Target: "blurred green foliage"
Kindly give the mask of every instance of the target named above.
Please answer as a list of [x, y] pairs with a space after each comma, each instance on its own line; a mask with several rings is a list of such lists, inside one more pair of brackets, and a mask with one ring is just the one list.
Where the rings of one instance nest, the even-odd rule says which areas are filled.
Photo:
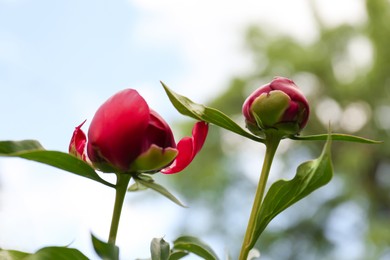
[[[258, 87], [271, 81], [274, 76], [290, 77], [306, 93], [312, 108], [308, 125], [302, 134], [326, 133], [329, 122], [333, 131], [347, 133], [384, 141], [382, 145], [371, 145], [335, 142], [332, 148], [335, 176], [331, 183], [282, 213], [269, 226], [257, 245], [264, 259], [389, 259], [390, 255], [390, 145], [390, 37], [390, 2], [386, 0], [366, 0], [367, 19], [358, 25], [344, 24], [337, 27], [326, 26], [322, 21], [314, 4], [310, 5], [316, 22], [318, 36], [310, 42], [303, 42], [289, 36], [271, 33], [268, 27], [254, 26], [247, 30], [246, 41], [254, 62], [253, 72], [234, 78], [223, 93], [207, 105], [218, 109], [235, 118], [242, 124], [241, 107], [246, 97]], [[239, 250], [251, 208], [262, 160], [264, 149], [262, 145], [211, 126], [209, 136], [203, 150], [187, 170], [168, 179], [174, 182], [175, 190], [184, 197], [190, 207], [177, 232], [209, 237], [218, 241], [235, 259]], [[296, 142], [285, 140], [282, 144], [271, 172], [270, 180], [293, 177], [297, 166], [305, 160], [315, 158], [319, 155], [323, 142]], [[188, 132], [190, 126], [184, 126]]]

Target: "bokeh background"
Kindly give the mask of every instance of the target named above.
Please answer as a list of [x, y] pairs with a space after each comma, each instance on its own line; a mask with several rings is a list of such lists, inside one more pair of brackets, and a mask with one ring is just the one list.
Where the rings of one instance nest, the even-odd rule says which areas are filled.
[[[194, 120], [180, 116], [174, 109], [165, 95], [159, 81], [163, 81], [178, 93], [188, 96], [194, 101], [218, 108], [242, 124], [241, 107], [245, 97], [255, 89], [278, 75], [292, 78], [308, 97], [313, 111], [304, 134], [325, 133], [330, 122], [333, 130], [383, 140], [382, 145], [367, 145], [335, 142], [332, 147], [335, 172], [332, 182], [290, 208], [273, 220], [256, 247], [260, 250], [263, 259], [390, 259], [390, 95], [390, 1], [384, 0], [209, 1], [149, 0], [106, 1], [102, 0], [63, 1], [0, 0], [0, 140], [38, 139], [47, 149], [66, 151], [74, 127], [86, 119], [90, 120], [100, 104], [117, 91], [129, 87], [137, 89], [158, 112], [172, 125], [177, 139], [189, 134]], [[158, 175], [158, 179], [190, 207], [183, 209], [150, 191], [128, 194], [117, 239], [123, 259], [149, 258], [149, 242], [154, 237], [163, 237], [170, 242], [183, 233], [198, 236], [211, 245], [222, 259], [226, 253], [236, 259], [248, 219], [264, 153], [263, 146], [213, 126], [203, 151], [184, 172], [171, 176]], [[0, 247], [33, 252], [44, 246], [71, 244], [93, 259], [97, 258], [91, 248], [90, 231], [103, 240], [108, 236], [114, 193], [110, 188], [47, 166], [18, 159], [0, 158]], [[282, 143], [273, 166], [270, 181], [294, 176], [297, 165], [319, 155], [323, 143], [294, 142], [286, 140]]]

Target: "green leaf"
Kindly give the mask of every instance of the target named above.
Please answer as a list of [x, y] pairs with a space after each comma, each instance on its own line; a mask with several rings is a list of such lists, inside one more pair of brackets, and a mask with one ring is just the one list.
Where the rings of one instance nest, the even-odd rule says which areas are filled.
[[[330, 135], [332, 140], [335, 141], [344, 141], [360, 143], [374, 144], [378, 144], [383, 142], [382, 141], [378, 141], [365, 138], [351, 135], [335, 133], [331, 133]], [[327, 140], [328, 136], [328, 134], [319, 134], [319, 135], [299, 136], [300, 135], [290, 136], [288, 138], [295, 140], [309, 141], [326, 140]]]
[[36, 253], [25, 258], [22, 260], [50, 260], [54, 259], [59, 260], [66, 260], [70, 259], [75, 260], [89, 260], [86, 256], [76, 249], [64, 247], [47, 247], [37, 251]]
[[7, 153], [15, 154], [22, 151], [24, 151], [45, 150], [42, 146], [38, 141], [34, 140], [24, 140], [20, 141], [0, 141], [0, 154], [9, 154]]
[[197, 255], [205, 259], [210, 260], [217, 260], [218, 258], [214, 251], [206, 244], [197, 238], [196, 237], [186, 236], [182, 236], [175, 240], [173, 249], [178, 250], [184, 250]]
[[187, 256], [189, 253], [185, 251], [175, 251], [171, 252], [171, 253], [168, 259], [171, 260], [178, 260], [183, 258]]
[[12, 250], [0, 250], [0, 259], [5, 260], [50, 260], [54, 259], [59, 260], [70, 260], [68, 259], [77, 260], [89, 260], [86, 256], [76, 249], [64, 247], [46, 247], [39, 250], [33, 254]]
[[119, 248], [113, 244], [107, 243], [102, 241], [97, 238], [92, 234], [91, 233], [92, 243], [95, 251], [102, 259], [111, 260], [119, 260]]
[[331, 144], [330, 135], [319, 158], [304, 163], [299, 166], [295, 177], [290, 180], [280, 180], [272, 184], [263, 201], [258, 215], [257, 216], [254, 230], [248, 247], [252, 248], [265, 228], [274, 217], [298, 201], [307, 196], [312, 192], [328, 183], [331, 180], [333, 173], [330, 148]]
[[178, 112], [182, 114], [193, 118], [202, 121], [208, 122], [226, 129], [235, 133], [243, 136], [258, 142], [264, 142], [263, 139], [253, 135], [249, 133], [242, 128], [229, 117], [222, 112], [216, 109], [205, 106], [194, 102], [187, 98], [176, 93], [171, 90], [162, 82], [161, 82], [171, 102]]
[[148, 188], [143, 185], [139, 182], [136, 182], [132, 184], [127, 190], [129, 192], [133, 192], [140, 191], [148, 189]]
[[0, 249], [0, 259], [7, 260], [21, 260], [25, 258], [26, 256], [30, 255], [29, 253], [21, 252], [22, 251], [10, 250], [4, 250]]
[[89, 164], [79, 159], [72, 155], [58, 151], [53, 151], [45, 150], [38, 141], [32, 140], [23, 140], [21, 141], [0, 141], [0, 156], [13, 157], [17, 157], [34, 161], [49, 165], [78, 175], [84, 177], [94, 180], [103, 184], [112, 187], [116, 186], [102, 179]]
[[170, 252], [170, 248], [169, 243], [168, 243], [162, 238], [154, 238], [151, 243], [150, 247], [151, 253], [151, 259], [154, 260], [168, 260], [169, 258]]
[[134, 177], [134, 180], [144, 186], [148, 188], [152, 189], [157, 192], [164, 196], [173, 202], [182, 207], [186, 207], [183, 203], [172, 194], [165, 188], [161, 185], [156, 183], [153, 179], [144, 179], [137, 176], [138, 177]]

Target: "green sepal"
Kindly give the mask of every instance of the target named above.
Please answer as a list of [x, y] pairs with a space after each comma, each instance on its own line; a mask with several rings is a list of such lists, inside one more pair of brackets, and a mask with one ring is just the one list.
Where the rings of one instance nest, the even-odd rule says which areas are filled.
[[178, 150], [174, 148], [165, 148], [165, 149], [153, 144], [149, 149], [137, 157], [133, 163], [131, 164], [130, 171], [135, 172], [156, 172], [163, 168], [173, 161], [178, 154]]
[[289, 96], [283, 92], [278, 90], [274, 90], [269, 93], [264, 93], [257, 97], [253, 102], [250, 109], [252, 115], [257, 116], [261, 123], [262, 128], [272, 127], [276, 124], [280, 122], [286, 110], [289, 106], [290, 100], [291, 100]]
[[248, 124], [250, 122], [247, 122], [247, 128], [253, 133], [255, 134], [259, 132], [263, 132], [266, 127], [262, 121], [260, 117], [257, 113], [254, 113], [253, 115], [255, 119], [256, 123], [256, 125], [252, 124], [253, 123]]
[[136, 182], [136, 180], [133, 184], [128, 187], [127, 191], [130, 192], [142, 191], [147, 189], [149, 188], [143, 185], [139, 182]]
[[38, 162], [58, 168], [80, 176], [88, 178], [108, 186], [111, 187], [115, 187], [115, 185], [106, 181], [100, 177], [90, 165], [84, 161], [70, 154], [58, 151], [45, 150], [39, 142], [35, 140], [23, 140], [21, 141], [0, 141], [0, 156], [11, 157], [16, 157], [30, 160]]
[[249, 133], [242, 128], [229, 117], [225, 114], [217, 109], [208, 107], [194, 102], [187, 98], [176, 93], [171, 90], [162, 82], [161, 82], [171, 102], [178, 112], [182, 114], [193, 118], [197, 120], [204, 121], [213, 124], [240, 135], [258, 142], [263, 142], [265, 141], [261, 138], [253, 135]]

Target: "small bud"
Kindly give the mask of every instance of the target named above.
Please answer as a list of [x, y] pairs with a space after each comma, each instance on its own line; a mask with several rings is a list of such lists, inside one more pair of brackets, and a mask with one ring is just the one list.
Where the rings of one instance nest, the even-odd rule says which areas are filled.
[[250, 131], [257, 135], [269, 129], [274, 129], [280, 131], [285, 135], [296, 134], [300, 132], [305, 126], [307, 122], [309, 114], [309, 106], [305, 97], [292, 80], [281, 77], [276, 77], [272, 82], [261, 87], [251, 94], [244, 103], [243, 108], [243, 112], [247, 127]]

